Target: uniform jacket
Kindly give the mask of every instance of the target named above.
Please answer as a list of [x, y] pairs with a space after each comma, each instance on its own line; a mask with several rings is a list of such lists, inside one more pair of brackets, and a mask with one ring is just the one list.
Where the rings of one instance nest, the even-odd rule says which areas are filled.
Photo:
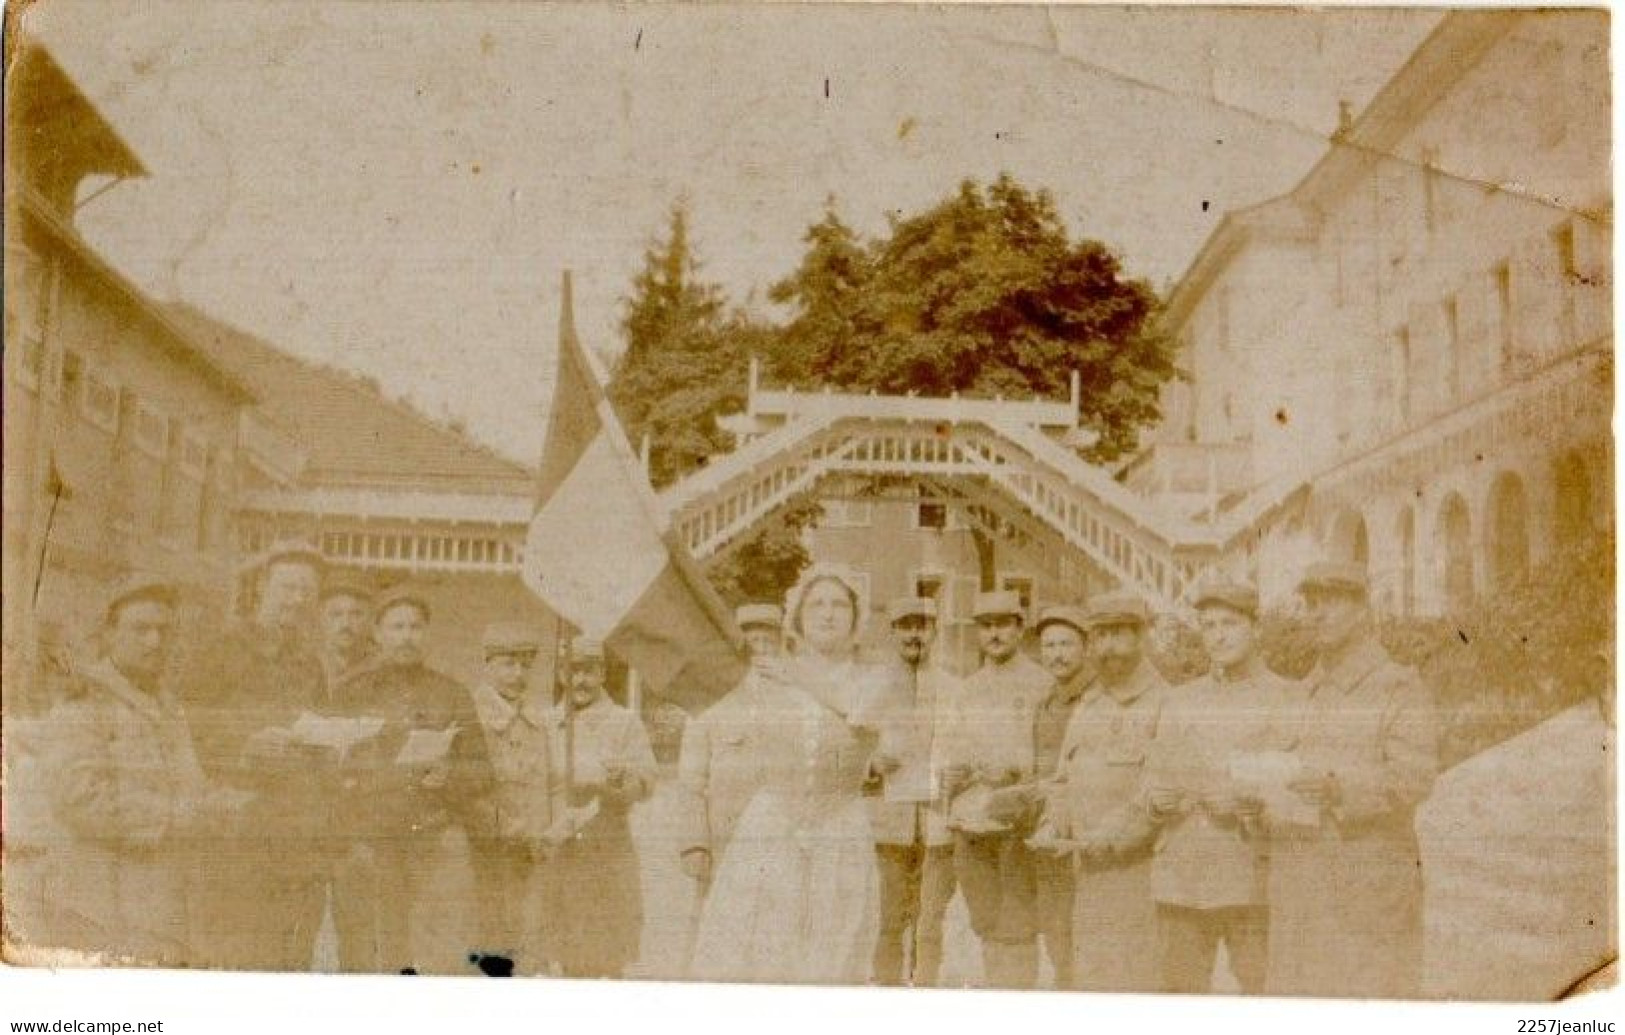
[[[1002, 665], [984, 664], [967, 678], [950, 716], [946, 755], [951, 764], [974, 766], [1000, 776], [995, 784], [1007, 784], [1035, 776], [1034, 717], [1039, 704], [1047, 698], [1055, 680], [1043, 667], [1019, 652]], [[976, 781], [966, 787], [950, 788], [950, 826], [987, 834], [1008, 826], [987, 814], [987, 791], [994, 785]]]
[[213, 803], [179, 705], [168, 692], [154, 696], [138, 689], [104, 660], [82, 674], [75, 697], [58, 705], [51, 714], [45, 757], [49, 763], [51, 813], [62, 839], [52, 850], [51, 899], [62, 915], [74, 918], [55, 942], [153, 965], [186, 964], [192, 941], [188, 914], [197, 862], [194, 839]]
[[1202, 805], [1202, 798], [1234, 793], [1229, 764], [1238, 756], [1282, 747], [1274, 733], [1285, 710], [1293, 705], [1296, 686], [1257, 662], [1252, 672], [1230, 681], [1210, 674], [1168, 692], [1148, 758], [1146, 778], [1147, 791], [1168, 790], [1183, 796], [1179, 811], [1159, 819], [1152, 873], [1153, 895], [1158, 902], [1198, 909], [1265, 904], [1267, 867], [1266, 837], [1233, 814], [1212, 814]]
[[499, 837], [535, 843], [546, 834], [554, 819], [551, 778], [551, 710], [533, 695], [512, 704], [493, 688], [482, 684], [473, 691], [473, 700], [491, 758], [495, 831]]
[[1421, 863], [1414, 828], [1415, 809], [1430, 791], [1438, 767], [1436, 715], [1432, 700], [1415, 671], [1395, 663], [1373, 638], [1355, 647], [1332, 665], [1319, 665], [1304, 682], [1305, 691], [1284, 721], [1282, 735], [1310, 771], [1332, 773], [1341, 789], [1340, 802], [1324, 811], [1319, 826], [1299, 827], [1276, 824], [1272, 831], [1269, 896], [1272, 913], [1269, 989], [1272, 993], [1404, 997], [1418, 992], [1421, 961]]
[[940, 770], [945, 757], [948, 727], [962, 691], [961, 680], [945, 670], [929, 663], [913, 670], [897, 664], [888, 674], [888, 690], [879, 712], [879, 751], [894, 756], [907, 767], [928, 766], [939, 797], [924, 803], [886, 801], [883, 778], [878, 793], [871, 798], [871, 823], [876, 843], [909, 846], [918, 839], [927, 846], [947, 846], [953, 841], [948, 825], [946, 804], [941, 797]]
[[[345, 767], [354, 788], [342, 801], [344, 830], [367, 836], [395, 837], [449, 818], [473, 836], [487, 836], [494, 832], [495, 819], [491, 798], [493, 775], [486, 739], [469, 691], [452, 678], [421, 664], [399, 665], [379, 663], [357, 674], [341, 685], [333, 701], [341, 714], [377, 716], [386, 720], [379, 735], [352, 750]], [[452, 727], [457, 729], [444, 763], [445, 781], [439, 788], [423, 788], [418, 773], [395, 762], [413, 730], [442, 731]]]
[[792, 717], [799, 714], [797, 702], [779, 685], [750, 673], [735, 688], [685, 725], [680, 753], [678, 789], [681, 801], [680, 853], [702, 848], [719, 860], [735, 826], [753, 796], [768, 781], [771, 770], [799, 749]]

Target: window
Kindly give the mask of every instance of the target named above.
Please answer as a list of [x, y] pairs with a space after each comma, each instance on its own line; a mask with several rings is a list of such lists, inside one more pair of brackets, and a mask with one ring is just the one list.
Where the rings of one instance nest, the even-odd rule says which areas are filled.
[[948, 525], [948, 507], [945, 502], [938, 500], [920, 501], [915, 507], [913, 524], [916, 529], [938, 531], [946, 529]]
[[1439, 167], [1439, 155], [1436, 147], [1429, 147], [1422, 150], [1421, 166], [1423, 186], [1423, 201], [1426, 231], [1430, 234], [1434, 233], [1442, 224], [1444, 217], [1441, 207], [1441, 175]]
[[138, 402], [134, 409], [133, 441], [137, 448], [148, 455], [161, 460], [166, 457], [168, 442], [168, 423], [165, 417], [153, 408]]
[[1553, 231], [1552, 236], [1559, 276], [1558, 293], [1560, 309], [1560, 348], [1571, 344], [1576, 336], [1575, 313], [1575, 288], [1579, 275], [1576, 252], [1575, 229], [1572, 221], [1565, 221]]
[[916, 573], [913, 579], [913, 595], [917, 597], [933, 599], [940, 603], [945, 584], [945, 575], [939, 571], [922, 571]]
[[1514, 335], [1512, 301], [1511, 267], [1509, 262], [1502, 260], [1492, 271], [1496, 301], [1498, 354], [1500, 368], [1503, 374], [1509, 372], [1514, 360]]
[[[80, 410], [89, 422], [112, 434], [118, 433], [119, 417], [119, 390], [115, 385], [90, 372], [85, 372], [82, 377], [83, 390], [80, 396]], [[64, 372], [64, 395], [68, 390], [68, 370], [65, 363]], [[76, 371], [73, 383], [78, 384], [82, 379]]]
[[70, 350], [63, 353], [60, 380], [59, 401], [65, 408], [83, 404], [79, 396], [84, 376], [82, 360], [76, 352]]
[[1463, 396], [1463, 372], [1464, 362], [1459, 305], [1456, 297], [1452, 295], [1442, 302], [1442, 312], [1446, 338], [1447, 352], [1447, 387], [1450, 402], [1458, 402]]
[[1005, 575], [1000, 577], [1000, 586], [1003, 590], [1016, 592], [1020, 600], [1020, 605], [1024, 615], [1030, 622], [1032, 615], [1032, 611], [1034, 588], [1034, 581], [1032, 577], [1025, 575]]

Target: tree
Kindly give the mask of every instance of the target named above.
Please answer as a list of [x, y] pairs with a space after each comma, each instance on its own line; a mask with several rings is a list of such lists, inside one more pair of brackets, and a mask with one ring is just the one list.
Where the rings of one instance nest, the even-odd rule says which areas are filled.
[[1006, 174], [987, 187], [967, 179], [955, 194], [916, 216], [892, 219], [888, 237], [863, 245], [830, 209], [807, 233], [808, 251], [796, 272], [772, 286], [770, 297], [793, 307], [772, 372], [806, 388], [828, 384], [852, 390], [1019, 397], [1065, 395], [1073, 370], [1081, 375], [1081, 420], [1100, 435], [1091, 458], [1107, 461], [1134, 447], [1139, 429], [1158, 419], [1158, 389], [1174, 372], [1171, 344], [1155, 325], [1160, 302], [1146, 281], [1124, 278], [1119, 261], [1105, 245], [1092, 240], [1071, 241], [1048, 191], [1031, 191]]
[[667, 235], [646, 249], [644, 267], [635, 279], [620, 322], [626, 346], [614, 367], [608, 390], [618, 416], [634, 445], [648, 435], [651, 445], [650, 478], [656, 487], [664, 486], [704, 463], [708, 457], [732, 445], [713, 420], [717, 413], [742, 406], [748, 356], [743, 344], [754, 334], [760, 333], [742, 313], [728, 313], [722, 288], [699, 278], [699, 265], [689, 240], [687, 211], [680, 201], [671, 210]]
[[[689, 235], [686, 209], [680, 202], [672, 207], [666, 236], [650, 246], [625, 304], [621, 327], [626, 346], [614, 368], [607, 391], [632, 442], [650, 441], [650, 480], [657, 489], [666, 486], [732, 448], [731, 437], [716, 424], [717, 416], [743, 408], [750, 355], [772, 352], [777, 331], [737, 310], [729, 311], [721, 286], [703, 281]], [[710, 578], [730, 603], [781, 598], [809, 560], [800, 542], [800, 529], [817, 514], [805, 505], [791, 508], [756, 532], [749, 542], [711, 569]]]

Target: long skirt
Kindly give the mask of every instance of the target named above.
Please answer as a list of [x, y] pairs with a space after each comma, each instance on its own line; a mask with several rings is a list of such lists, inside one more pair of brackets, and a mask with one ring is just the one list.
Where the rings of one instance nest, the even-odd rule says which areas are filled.
[[817, 984], [860, 984], [868, 981], [879, 918], [879, 879], [867, 809], [859, 796], [813, 803], [764, 789], [747, 806], [725, 850], [699, 918], [690, 971], [699, 980]]

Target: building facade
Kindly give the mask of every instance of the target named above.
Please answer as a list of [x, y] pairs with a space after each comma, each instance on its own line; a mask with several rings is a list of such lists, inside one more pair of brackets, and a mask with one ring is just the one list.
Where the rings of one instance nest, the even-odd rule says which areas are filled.
[[211, 360], [161, 307], [101, 258], [74, 228], [73, 213], [85, 189], [145, 174], [140, 162], [45, 50], [27, 45], [12, 63], [6, 190], [4, 477], [5, 679], [25, 700], [64, 670], [70, 657], [95, 650], [90, 642], [107, 586], [135, 568], [167, 575], [184, 588], [184, 621], [195, 625], [224, 610], [237, 548], [233, 524], [246, 436], [251, 435], [253, 394], [245, 383]]
[[1345, 123], [1322, 159], [1289, 194], [1228, 216], [1175, 288], [1167, 312], [1189, 379], [1165, 389], [1163, 423], [1150, 450], [1124, 473], [1129, 486], [1209, 520], [1265, 486], [1306, 482], [1311, 488], [1304, 511], [1271, 527], [1263, 547], [1247, 561], [1279, 596], [1308, 557], [1328, 553], [1368, 563], [1379, 604], [1393, 612], [1440, 613], [1513, 581], [1552, 550], [1611, 520], [1611, 182], [1606, 14], [1569, 12], [1451, 12], [1360, 116]]

